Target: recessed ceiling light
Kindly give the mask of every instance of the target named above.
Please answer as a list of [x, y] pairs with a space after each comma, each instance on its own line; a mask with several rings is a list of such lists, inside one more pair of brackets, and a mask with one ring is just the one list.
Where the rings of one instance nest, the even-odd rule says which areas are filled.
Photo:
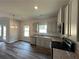
[[38, 6], [35, 6], [34, 9], [37, 10], [38, 8]]

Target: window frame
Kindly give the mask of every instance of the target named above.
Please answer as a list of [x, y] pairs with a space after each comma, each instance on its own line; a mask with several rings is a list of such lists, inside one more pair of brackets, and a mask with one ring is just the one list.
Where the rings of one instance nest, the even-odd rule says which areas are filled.
[[0, 24], [0, 37], [2, 37], [2, 26]]
[[[47, 24], [37, 24], [37, 29], [38, 33], [47, 33]], [[45, 26], [43, 30], [39, 28], [43, 28], [41, 27]]]
[[7, 32], [7, 27], [5, 26], [3, 26], [3, 39], [6, 40]]
[[[24, 37], [29, 37], [30, 36], [29, 33], [30, 28], [29, 30], [29, 25], [24, 25], [23, 31], [24, 31], [23, 35], [24, 33]], [[26, 34], [27, 33], [29, 34]]]

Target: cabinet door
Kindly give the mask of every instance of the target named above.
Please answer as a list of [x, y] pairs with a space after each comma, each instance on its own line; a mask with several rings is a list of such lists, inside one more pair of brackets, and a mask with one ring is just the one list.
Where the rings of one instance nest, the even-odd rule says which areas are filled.
[[50, 44], [51, 40], [49, 39], [39, 37], [39, 38], [36, 39], [36, 45], [47, 48], [50, 48]]
[[69, 59], [77, 59], [75, 53], [66, 51], [66, 55], [67, 55]]
[[42, 40], [39, 36], [36, 40], [36, 45], [41, 46], [41, 40]]
[[62, 58], [63, 54], [62, 51], [57, 49], [53, 49], [53, 59], [62, 59], [63, 57]]
[[76, 59], [74, 53], [68, 51], [57, 49], [52, 49], [55, 51], [53, 53], [54, 59]]
[[37, 38], [33, 37], [29, 38], [32, 40], [30, 40], [31, 44], [34, 44], [35, 46], [35, 39]]
[[67, 51], [63, 51], [62, 54], [62, 59], [71, 59], [70, 56], [70, 55]]
[[50, 48], [50, 41], [51, 43], [50, 39], [42, 38], [41, 42], [41, 46], [46, 48]]

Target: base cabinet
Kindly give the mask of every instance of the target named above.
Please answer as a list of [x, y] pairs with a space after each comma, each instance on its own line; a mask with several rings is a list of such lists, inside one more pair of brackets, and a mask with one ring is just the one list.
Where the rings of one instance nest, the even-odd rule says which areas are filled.
[[50, 48], [51, 43], [50, 45], [51, 42], [51, 39], [38, 37], [38, 38], [33, 37], [32, 39], [31, 37], [31, 44], [42, 47], [46, 48]]
[[67, 51], [57, 49], [53, 49], [53, 59], [77, 59], [75, 53]]
[[47, 48], [51, 48], [50, 47], [51, 43], [50, 45], [51, 40], [50, 39], [42, 38], [37, 38], [36, 45], [39, 46]]

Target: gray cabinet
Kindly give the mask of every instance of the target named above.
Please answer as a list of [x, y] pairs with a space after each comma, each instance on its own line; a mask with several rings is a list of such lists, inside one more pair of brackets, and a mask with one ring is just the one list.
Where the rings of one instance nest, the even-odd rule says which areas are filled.
[[46, 37], [42, 37], [38, 36], [39, 37], [32, 37], [31, 40], [31, 44], [33, 44], [41, 47], [50, 48], [51, 37], [50, 39]]
[[30, 39], [30, 43], [34, 45], [35, 45], [35, 40], [36, 38], [35, 37], [31, 37]]
[[38, 39], [37, 37], [36, 44], [38, 46], [45, 47], [46, 48], [50, 48], [50, 45], [51, 39], [40, 37]]
[[70, 52], [58, 49], [52, 49], [54, 50], [53, 55], [53, 59], [77, 59], [75, 54], [72, 52]]

